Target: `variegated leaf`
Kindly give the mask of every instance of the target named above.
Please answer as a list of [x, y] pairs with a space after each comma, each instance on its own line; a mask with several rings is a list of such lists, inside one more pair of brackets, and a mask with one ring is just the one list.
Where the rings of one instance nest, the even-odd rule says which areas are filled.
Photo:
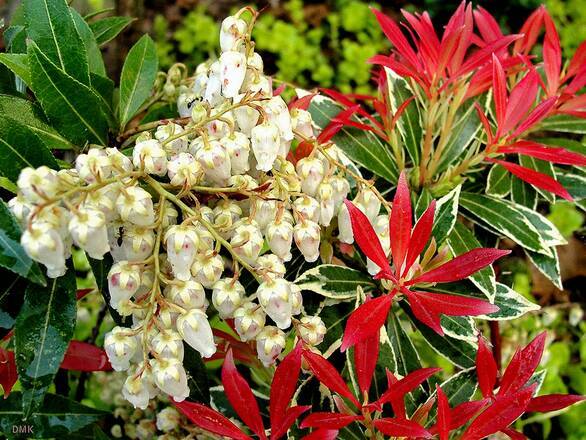
[[437, 243], [442, 243], [451, 232], [457, 218], [461, 185], [459, 185], [437, 201], [436, 210], [433, 229], [432, 228], [432, 233]]
[[518, 318], [526, 313], [540, 309], [540, 306], [531, 302], [520, 294], [504, 284], [500, 283], [497, 283], [494, 304], [498, 306], [500, 310], [487, 316], [486, 315], [480, 316], [477, 318], [489, 320], [510, 320]]
[[498, 164], [494, 164], [489, 171], [486, 190], [486, 194], [495, 197], [502, 198], [506, 196], [510, 193], [511, 189], [511, 176], [509, 172], [505, 168]]
[[327, 264], [329, 265], [321, 265], [311, 269], [302, 274], [295, 282], [299, 288], [317, 293], [326, 297], [337, 299], [349, 299], [356, 297], [356, 289], [360, 286], [366, 291], [372, 290], [376, 285], [368, 275], [363, 272], [349, 268], [337, 265]]

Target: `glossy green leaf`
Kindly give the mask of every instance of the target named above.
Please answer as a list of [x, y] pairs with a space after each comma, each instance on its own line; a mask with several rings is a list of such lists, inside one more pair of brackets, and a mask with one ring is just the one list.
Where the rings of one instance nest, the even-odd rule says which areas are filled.
[[18, 373], [22, 389], [22, 407], [25, 417], [29, 417], [42, 407], [43, 399], [57, 372], [62, 361], [74, 331], [76, 319], [76, 282], [74, 269], [70, 268], [63, 277], [51, 279], [45, 288], [30, 284], [25, 292], [24, 302], [16, 321], [15, 330], [15, 353]]
[[527, 183], [515, 176], [511, 176], [511, 200], [516, 204], [525, 206], [531, 209], [536, 209], [537, 203], [537, 192], [533, 186]]
[[[532, 156], [519, 155], [519, 164], [524, 167], [531, 169], [546, 175], [554, 179], [556, 178], [554, 168], [552, 163], [547, 161], [542, 160], [531, 157]], [[542, 196], [546, 200], [552, 204], [555, 200], [555, 195], [552, 193], [543, 189], [533, 186], [534, 190]]]
[[564, 172], [558, 172], [556, 175], [557, 179], [566, 189], [575, 200], [581, 200], [586, 199], [586, 176], [572, 173], [565, 172], [565, 169]]
[[[460, 404], [471, 400], [477, 388], [477, 383], [476, 368], [468, 368], [453, 375], [447, 380], [440, 384], [442, 391], [446, 394], [450, 408], [453, 408]], [[434, 424], [436, 419], [436, 408], [434, 407], [430, 412], [430, 416], [426, 423], [426, 426], [430, 426]], [[432, 397], [436, 396], [437, 392], [434, 390], [431, 396]]]
[[21, 230], [18, 224], [3, 201], [0, 201], [0, 266], [11, 271], [40, 285], [46, 285], [46, 281], [40, 270], [38, 264], [31, 259], [25, 252], [20, 243]]
[[29, 85], [31, 80], [30, 75], [30, 71], [28, 63], [28, 58], [26, 54], [8, 53], [0, 53], [0, 62], [16, 75], [21, 78], [23, 82], [27, 85]]
[[0, 268], [0, 276], [3, 281], [3, 285], [0, 289], [0, 330], [0, 338], [3, 338], [14, 325], [22, 304], [23, 292], [28, 282], [18, 275], [10, 271]]
[[199, 353], [190, 346], [185, 343], [185, 352], [183, 364], [189, 376], [188, 383], [190, 391], [189, 400], [206, 404], [210, 404], [210, 393], [206, 367]]
[[97, 42], [100, 46], [103, 46], [113, 39], [129, 25], [134, 19], [130, 17], [117, 16], [115, 17], [108, 17], [95, 21], [90, 24], [90, 27], [94, 34]]
[[459, 199], [461, 188], [461, 186], [458, 186], [444, 196], [440, 198], [437, 202], [432, 234], [438, 244], [441, 244], [447, 237], [450, 233], [456, 222], [458, 213]]
[[438, 172], [444, 171], [457, 159], [470, 149], [471, 144], [473, 143], [481, 127], [481, 123], [475, 109], [474, 105], [464, 106], [457, 114], [455, 123], [451, 131], [451, 134], [441, 155], [441, 160], [438, 168]]
[[489, 320], [509, 320], [518, 318], [526, 313], [540, 309], [540, 306], [529, 301], [523, 296], [509, 287], [501, 283], [497, 283], [494, 304], [498, 306], [500, 310], [487, 316], [479, 316], [479, 318]]
[[151, 94], [156, 77], [158, 66], [158, 60], [155, 46], [153, 41], [148, 35], [144, 35], [130, 50], [127, 57], [122, 70], [120, 82], [120, 102], [119, 109], [121, 128], [123, 128], [132, 118]]
[[372, 290], [375, 286], [375, 284], [370, 276], [364, 272], [341, 266], [329, 264], [327, 265], [321, 265], [304, 272], [295, 282], [300, 289], [307, 291], [311, 291], [329, 298], [340, 299], [356, 298], [356, 288], [361, 287], [366, 291]]
[[477, 340], [477, 334], [474, 322], [471, 317], [461, 316], [453, 316], [441, 315], [441, 326], [447, 336], [465, 341], [474, 342]]
[[107, 119], [102, 110], [101, 97], [90, 88], [81, 83], [61, 70], [44, 55], [34, 43], [29, 43], [29, 59], [31, 66], [32, 89], [51, 123], [56, 127], [61, 134], [75, 144], [83, 145], [87, 142], [97, 143], [107, 145], [107, 136], [108, 126]]
[[87, 58], [90, 75], [90, 84], [91, 82], [91, 72], [102, 76], [106, 76], [106, 71], [101, 51], [90, 27], [79, 13], [74, 9], [70, 7], [70, 11], [73, 18], [75, 27], [85, 46], [87, 54]]
[[576, 117], [568, 115], [557, 115], [549, 117], [540, 124], [540, 128], [543, 130], [555, 131], [560, 132], [582, 134], [586, 134], [586, 120]]
[[26, 29], [28, 39], [32, 40], [48, 60], [68, 75], [84, 85], [89, 86], [90, 82], [89, 70], [86, 47], [76, 28], [73, 16], [66, 0], [23, 0], [24, 11], [27, 25]]
[[[19, 392], [12, 392], [8, 398], [0, 401], [0, 431], [8, 438], [37, 438], [42, 439], [53, 438], [62, 439], [67, 435], [75, 432], [105, 417], [107, 413], [84, 405], [57, 394], [47, 395], [41, 406], [33, 412], [29, 414], [24, 413], [22, 409], [24, 395]], [[24, 434], [18, 434], [19, 427]], [[28, 433], [26, 433], [26, 428], [30, 426]]]
[[542, 253], [544, 253], [544, 245], [538, 232], [535, 228], [519, 210], [511, 203], [504, 200], [482, 195], [465, 192], [462, 192], [460, 199], [460, 204], [464, 209], [475, 221], [481, 225], [487, 225], [489, 229], [497, 231], [527, 249]]
[[523, 206], [516, 206], [517, 210], [521, 212], [525, 217], [533, 226], [540, 236], [542, 244], [545, 248], [544, 254], [550, 254], [549, 249], [551, 247], [568, 244], [566, 240], [554, 224], [547, 218], [536, 211]]
[[416, 218], [418, 220], [428, 207], [433, 199], [433, 198], [430, 192], [427, 188], [423, 188], [420, 193], [415, 206], [415, 214]]
[[511, 189], [511, 176], [508, 170], [499, 164], [494, 164], [489, 171], [486, 189], [486, 194], [498, 198], [502, 198], [506, 196], [510, 193]]
[[[463, 254], [473, 249], [482, 247], [480, 243], [469, 229], [461, 223], [457, 222], [451, 232], [447, 243], [454, 256]], [[494, 270], [491, 264], [468, 277], [472, 281], [477, 288], [482, 291], [491, 303], [494, 298], [496, 291], [495, 285], [496, 281]]]
[[96, 287], [103, 297], [106, 304], [108, 305], [109, 311], [115, 323], [120, 326], [130, 326], [127, 317], [122, 317], [110, 304], [110, 295], [108, 287], [108, 282], [107, 275], [113, 263], [112, 258], [110, 254], [105, 254], [102, 260], [99, 260], [88, 257], [89, 262], [96, 281]]
[[[333, 140], [338, 147], [351, 159], [356, 163], [368, 170], [392, 183], [396, 183], [398, 178], [399, 173], [395, 161], [392, 157], [387, 146], [375, 135], [370, 132], [349, 127], [344, 127], [334, 136]], [[308, 110], [311, 113], [313, 120], [319, 127], [324, 128], [343, 108], [329, 98], [321, 96], [316, 96], [312, 100]]]
[[534, 266], [559, 289], [563, 290], [561, 275], [560, 265], [557, 251], [555, 247], [551, 247], [550, 250], [550, 255], [539, 254], [537, 253], [525, 250], [526, 255]]
[[548, 145], [557, 147], [561, 147], [571, 151], [584, 154], [586, 151], [586, 145], [582, 142], [578, 140], [565, 138], [542, 138], [534, 140], [537, 142]]

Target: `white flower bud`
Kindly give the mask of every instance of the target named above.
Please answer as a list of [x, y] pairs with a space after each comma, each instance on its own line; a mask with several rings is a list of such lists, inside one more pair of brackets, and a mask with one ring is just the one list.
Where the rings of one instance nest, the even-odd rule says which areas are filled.
[[234, 234], [231, 239], [230, 243], [235, 253], [249, 264], [254, 264], [259, 255], [264, 243], [264, 239], [257, 223], [254, 220], [244, 219], [235, 227]]
[[309, 220], [314, 222], [318, 222], [320, 217], [320, 205], [318, 201], [312, 197], [305, 195], [296, 199], [293, 204], [294, 208], [294, 212], [301, 214], [299, 221], [305, 220]]
[[291, 120], [292, 126], [294, 131], [299, 133], [301, 136], [299, 140], [301, 141], [305, 138], [311, 138], [314, 136], [312, 124], [312, 119], [311, 115], [307, 110], [296, 108], [291, 111]]
[[129, 334], [129, 329], [121, 327], [115, 327], [105, 335], [104, 344], [104, 349], [108, 356], [110, 362], [115, 371], [124, 371], [130, 368], [130, 361], [137, 349], [137, 342], [135, 336]]
[[252, 176], [248, 175], [232, 175], [228, 182], [229, 186], [234, 187], [242, 188], [243, 189], [252, 190], [258, 187], [258, 183]]
[[104, 150], [109, 160], [112, 171], [112, 174], [122, 173], [126, 173], [132, 171], [133, 167], [132, 163], [129, 157], [125, 155], [116, 148], [107, 148]]
[[266, 315], [262, 308], [257, 304], [251, 301], [249, 301], [242, 304], [234, 313], [234, 325], [236, 330], [242, 341], [248, 341], [254, 339], [260, 332], [265, 325]]
[[184, 355], [184, 347], [182, 338], [180, 334], [174, 331], [168, 329], [158, 333], [151, 341], [151, 346], [160, 358], [174, 358], [183, 361]]
[[266, 229], [266, 237], [271, 251], [284, 261], [290, 261], [292, 257], [291, 253], [291, 249], [293, 238], [293, 225], [283, 219], [269, 223]]
[[278, 156], [282, 158], [287, 158], [291, 148], [291, 140], [285, 140], [281, 137], [279, 147]]
[[132, 223], [139, 226], [149, 226], [153, 224], [155, 220], [153, 204], [151, 195], [143, 189], [137, 186], [124, 188], [116, 200], [116, 208], [120, 216], [123, 221]]
[[203, 175], [204, 173], [203, 169], [200, 163], [196, 161], [192, 155], [188, 153], [180, 153], [173, 157], [168, 163], [168, 175], [172, 185], [177, 186], [181, 186], [189, 188], [197, 184]]
[[225, 148], [230, 158], [231, 168], [231, 174], [245, 174], [249, 169], [249, 162], [250, 142], [247, 136], [243, 133], [235, 131], [234, 133], [225, 136], [219, 141]]
[[338, 210], [341, 205], [346, 198], [350, 190], [350, 185], [347, 179], [337, 175], [330, 178], [330, 183], [333, 189], [333, 194], [335, 209]]
[[252, 212], [255, 220], [262, 232], [264, 231], [267, 225], [275, 219], [278, 208], [277, 201], [275, 200], [265, 200], [259, 197], [254, 199]]
[[242, 210], [240, 206], [236, 203], [230, 200], [220, 200], [216, 206], [213, 210], [213, 222], [216, 227], [221, 230], [226, 230], [231, 228], [240, 218], [242, 214]]
[[206, 179], [213, 183], [220, 185], [226, 184], [231, 174], [231, 167], [230, 158], [226, 150], [221, 143], [215, 140], [211, 140], [203, 145], [196, 153], [195, 158], [201, 165], [204, 170]]
[[167, 258], [172, 267], [174, 275], [180, 280], [185, 281], [191, 279], [191, 265], [193, 264], [199, 243], [199, 239], [196, 230], [193, 226], [181, 225], [175, 225], [170, 227], [165, 234], [164, 239], [167, 251]]
[[69, 222], [68, 228], [75, 244], [87, 252], [91, 258], [102, 259], [104, 254], [111, 250], [108, 241], [108, 235], [106, 225], [105, 217], [102, 212], [92, 208], [80, 207], [74, 214]]
[[292, 314], [291, 295], [290, 282], [282, 278], [274, 278], [260, 284], [257, 293], [259, 302], [268, 316], [276, 323], [279, 328], [284, 329], [290, 327]]
[[243, 45], [243, 38], [247, 29], [247, 25], [245, 21], [239, 18], [232, 16], [228, 16], [223, 21], [221, 25], [220, 36], [220, 47], [223, 52], [237, 50]]
[[156, 419], [156, 425], [157, 429], [164, 432], [168, 432], [172, 431], [176, 429], [180, 426], [181, 418], [180, 414], [173, 407], [169, 406], [162, 409], [161, 411], [157, 412]]
[[112, 170], [111, 162], [109, 157], [103, 149], [92, 148], [88, 150], [87, 154], [81, 154], [76, 158], [75, 165], [79, 177], [88, 183], [93, 183], [99, 180], [104, 180], [111, 176]]
[[273, 173], [275, 180], [275, 189], [280, 194], [279, 198], [286, 199], [288, 198], [290, 192], [301, 192], [301, 182], [296, 172], [295, 167], [291, 162], [282, 158], [278, 158], [274, 165]]
[[[378, 215], [372, 225], [376, 233], [384, 252], [388, 255], [390, 251], [389, 221], [389, 215]], [[367, 269], [370, 274], [374, 276], [380, 271], [380, 267], [367, 257]]]
[[335, 211], [334, 191], [329, 179], [324, 179], [318, 188], [318, 192], [317, 196], [319, 201], [320, 208], [320, 212], [319, 223], [324, 226], [328, 227], [334, 215]]
[[[69, 169], [62, 169], [57, 172], [57, 176], [59, 183], [59, 188], [58, 192], [63, 192], [83, 184], [83, 180], [79, 176], [77, 171], [74, 167]], [[117, 150], [114, 148], [111, 149], [107, 148], [105, 153], [110, 157], [108, 150]]]
[[203, 99], [209, 103], [211, 107], [216, 107], [221, 103], [223, 99], [221, 93], [220, 65], [219, 61], [215, 61], [210, 67], [208, 74], [208, 79]]
[[168, 359], [152, 360], [152, 365], [154, 380], [157, 387], [163, 392], [172, 396], [175, 401], [180, 402], [189, 396], [189, 388], [187, 382], [187, 375], [180, 359]]
[[33, 204], [26, 201], [22, 195], [18, 195], [9, 200], [7, 204], [9, 209], [14, 216], [18, 221], [21, 227], [21, 229], [25, 229], [28, 224], [28, 218], [34, 208]]
[[303, 255], [306, 261], [313, 262], [317, 260], [319, 256], [320, 234], [320, 228], [318, 224], [310, 220], [306, 220], [295, 225], [294, 230], [294, 239], [297, 246]]
[[204, 289], [202, 285], [191, 278], [190, 280], [184, 281], [180, 281], [178, 280], [172, 284], [168, 285], [165, 289], [165, 296], [173, 303], [185, 309], [198, 308], [204, 310], [207, 308], [207, 302]]
[[153, 252], [155, 241], [155, 233], [152, 229], [134, 226], [128, 226], [124, 231], [122, 248], [123, 246], [126, 257], [129, 261], [134, 261], [138, 262], [147, 259]]
[[193, 106], [197, 101], [198, 97], [195, 93], [191, 92], [183, 93], [178, 95], [177, 102], [177, 107], [179, 115], [183, 118], [191, 116]]
[[216, 352], [216, 348], [211, 327], [204, 312], [198, 309], [193, 309], [184, 314], [181, 314], [177, 320], [177, 329], [183, 338], [189, 345], [200, 353], [202, 357], [209, 358]]
[[254, 156], [257, 162], [256, 169], [265, 172], [270, 171], [277, 156], [279, 151], [280, 141], [279, 128], [275, 125], [268, 121], [264, 121], [263, 123], [254, 127], [251, 131], [251, 140]]
[[301, 290], [295, 283], [290, 283], [291, 293], [291, 299], [292, 311], [292, 315], [298, 315], [302, 312], [303, 306], [303, 300]]
[[64, 243], [58, 231], [52, 224], [35, 222], [23, 231], [21, 238], [21, 244], [29, 257], [45, 265], [47, 269], [47, 275], [51, 278], [56, 278], [64, 275], [67, 269], [65, 264], [66, 256], [66, 252]]
[[171, 329], [176, 327], [176, 323], [178, 318], [180, 314], [175, 310], [168, 307], [164, 307], [159, 311], [158, 316], [158, 321], [160, 324], [160, 326], [166, 329]]
[[[251, 131], [256, 125], [261, 114], [254, 108], [248, 105], [244, 105], [236, 108], [232, 111], [239, 129], [242, 133], [249, 137], [251, 136]], [[234, 104], [239, 103], [245, 95], [243, 94], [234, 97]]]
[[[173, 123], [168, 124], [159, 126], [155, 133], [155, 137], [158, 141], [162, 143], [168, 139], [169, 137], [174, 136], [181, 134], [184, 130], [180, 125]], [[187, 152], [188, 144], [188, 140], [187, 136], [182, 136], [169, 142], [164, 145], [164, 148], [168, 154], [173, 155], [185, 152]]]
[[280, 137], [286, 141], [291, 141], [293, 137], [291, 118], [289, 111], [286, 104], [281, 96], [274, 96], [267, 101], [264, 101], [263, 107], [270, 122], [271, 122], [279, 128]]
[[286, 270], [282, 260], [275, 254], [268, 253], [259, 257], [257, 261], [256, 268], [265, 273], [270, 277], [277, 278], [282, 278], [285, 276]]
[[219, 280], [213, 285], [212, 302], [222, 319], [232, 318], [236, 309], [239, 307], [245, 294], [245, 290], [241, 283], [234, 279], [225, 278]]
[[[231, 111], [225, 111], [227, 107], [223, 105], [212, 110], [212, 117], [217, 115], [222, 118], [223, 119], [215, 119], [207, 124], [206, 128], [209, 135], [212, 139], [218, 140], [227, 135], [231, 132], [231, 130], [234, 125], [234, 118]], [[221, 116], [218, 114], [222, 112]]]
[[125, 381], [122, 390], [123, 397], [132, 404], [134, 408], [138, 408], [144, 410], [147, 408], [150, 400], [149, 385], [147, 381], [152, 381], [152, 376], [146, 369], [140, 374], [142, 375], [130, 374]]
[[301, 323], [298, 328], [299, 334], [302, 339], [305, 343], [313, 346], [318, 345], [322, 342], [327, 331], [325, 324], [319, 316], [305, 316], [300, 319]]
[[225, 98], [234, 98], [239, 92], [245, 77], [247, 64], [245, 55], [243, 53], [236, 51], [224, 51], [220, 57], [220, 76], [222, 87], [222, 93]]
[[[339, 232], [338, 239], [343, 243], [350, 244], [354, 243], [354, 236], [350, 217], [349, 212], [345, 204], [341, 204], [338, 213], [338, 226]], [[364, 212], [364, 208], [358, 203], [353, 203], [360, 211]]]
[[256, 344], [258, 357], [266, 368], [274, 363], [283, 350], [286, 343], [286, 338], [284, 332], [273, 326], [266, 326], [256, 338]]
[[[177, 224], [177, 219], [179, 215], [178, 211], [171, 202], [166, 201], [163, 207], [162, 220], [162, 227], [164, 231], [169, 227], [173, 225]], [[160, 209], [158, 203], [154, 206], [157, 211]]]
[[194, 77], [194, 82], [191, 90], [196, 98], [202, 98], [206, 88], [208, 79], [208, 71], [209, 67], [202, 63], [202, 70], [198, 73], [196, 68], [196, 73]]
[[262, 57], [257, 52], [253, 52], [253, 53], [249, 55], [247, 59], [247, 63], [248, 67], [256, 70], [261, 73], [263, 72], [264, 68], [264, 63]]
[[161, 176], [167, 173], [167, 154], [158, 140], [152, 139], [136, 143], [133, 152], [133, 163], [136, 168], [144, 169], [147, 173]]
[[215, 282], [219, 280], [224, 270], [224, 264], [221, 256], [215, 252], [209, 252], [205, 253], [198, 253], [192, 266], [191, 267], [191, 272], [195, 279], [197, 281], [202, 284], [206, 288], [211, 288]]
[[379, 214], [381, 206], [381, 202], [374, 192], [369, 189], [362, 189], [358, 194], [354, 200], [354, 203], [360, 204], [364, 209], [364, 214], [373, 222]]
[[129, 300], [139, 289], [141, 282], [140, 272], [137, 266], [131, 264], [127, 261], [122, 261], [113, 265], [112, 266], [108, 274], [108, 285], [111, 305], [116, 309], [119, 302]]
[[298, 161], [296, 167], [297, 172], [301, 180], [302, 191], [310, 196], [314, 196], [317, 194], [317, 190], [325, 175], [325, 170], [323, 162], [318, 157], [307, 157]]
[[118, 215], [116, 208], [116, 202], [120, 194], [120, 186], [118, 182], [116, 182], [101, 188], [87, 192], [84, 204], [87, 208], [91, 207], [102, 212], [104, 214], [106, 222], [112, 222]]
[[264, 75], [258, 74], [258, 72], [252, 69], [248, 69], [241, 90], [241, 92], [249, 91], [251, 93], [259, 93], [263, 96], [267, 97], [272, 96], [272, 92], [271, 83], [268, 78]]
[[59, 179], [56, 171], [44, 166], [35, 169], [28, 167], [23, 169], [20, 173], [17, 181], [17, 185], [20, 192], [26, 201], [31, 202], [39, 202], [46, 198], [51, 198], [56, 196], [59, 190]]
[[[195, 221], [193, 225], [197, 232], [199, 239], [198, 252], [207, 252], [215, 248], [215, 238], [208, 229], [199, 222]], [[200, 210], [200, 215], [203, 210], [203, 206]]]

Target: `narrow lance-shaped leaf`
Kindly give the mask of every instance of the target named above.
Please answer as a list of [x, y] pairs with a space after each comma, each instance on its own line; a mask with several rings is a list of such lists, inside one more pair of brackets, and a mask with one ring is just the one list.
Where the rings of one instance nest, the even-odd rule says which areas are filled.
[[512, 144], [499, 147], [498, 151], [507, 154], [516, 153], [533, 157], [550, 162], [567, 165], [586, 166], [586, 156], [575, 152], [568, 151], [567, 149], [559, 147], [552, 147], [529, 140], [521, 140]]
[[432, 201], [424, 213], [419, 219], [414, 227], [408, 250], [405, 264], [402, 275], [407, 273], [417, 258], [421, 253], [429, 240], [433, 226], [435, 211], [436, 201], [432, 199]]
[[391, 401], [391, 399], [397, 398], [401, 399], [416, 388], [430, 377], [441, 370], [441, 368], [421, 368], [410, 373], [401, 379], [392, 384], [389, 384], [389, 389], [383, 393], [383, 395], [374, 403], [377, 408], [380, 408], [383, 404]]
[[90, 23], [90, 27], [94, 35], [97, 42], [100, 46], [103, 46], [113, 39], [129, 25], [134, 19], [130, 17], [118, 16], [114, 17], [107, 17]]
[[445, 394], [439, 385], [436, 384], [437, 402], [437, 424], [439, 435], [440, 440], [449, 440], [450, 427], [451, 423], [450, 416], [450, 410], [448, 400]]
[[350, 316], [347, 321], [342, 342], [341, 349], [343, 351], [360, 341], [373, 335], [378, 333], [379, 329], [384, 325], [390, 308], [392, 304], [392, 295], [384, 295], [377, 298], [369, 300], [356, 309]]
[[237, 440], [251, 440], [251, 437], [248, 436], [229, 420], [220, 413], [212, 409], [200, 404], [186, 401], [174, 402], [174, 404], [191, 422], [203, 429], [216, 434]]
[[514, 393], [526, 384], [531, 377], [538, 366], [545, 348], [546, 332], [541, 332], [532, 342], [522, 349], [518, 350], [514, 355], [504, 373], [500, 384], [499, 395]]
[[71, 341], [60, 366], [62, 369], [78, 371], [86, 371], [90, 372], [95, 371], [110, 371], [112, 367], [104, 350], [91, 344], [80, 341]]
[[276, 370], [271, 383], [270, 394], [270, 401], [269, 405], [270, 413], [271, 426], [274, 431], [281, 423], [295, 391], [301, 367], [301, 346], [298, 344], [279, 364]]
[[391, 250], [393, 258], [393, 264], [397, 274], [401, 273], [402, 266], [409, 248], [411, 235], [412, 223], [412, 210], [409, 190], [404, 172], [402, 172], [399, 179], [395, 196], [393, 202], [390, 218], [390, 224]]
[[18, 375], [16, 367], [15, 356], [13, 351], [9, 351], [4, 349], [5, 348], [0, 348], [0, 384], [2, 388], [4, 395], [4, 399], [8, 398], [14, 385], [18, 379]]
[[497, 377], [497, 366], [494, 358], [484, 339], [480, 336], [478, 340], [478, 349], [476, 359], [476, 371], [477, 373], [479, 386], [483, 396], [486, 397], [492, 396]]
[[361, 420], [364, 416], [357, 415], [321, 412], [314, 412], [304, 419], [300, 426], [302, 428], [311, 428], [340, 429], [357, 420]]
[[364, 393], [368, 393], [373, 377], [379, 354], [379, 339], [380, 341], [379, 332], [377, 332], [366, 338], [354, 345], [354, 362], [360, 390]]
[[411, 420], [394, 418], [383, 418], [374, 421], [374, 426], [381, 432], [386, 435], [393, 437], [427, 438], [432, 438], [432, 435], [419, 424]]
[[545, 412], [556, 411], [582, 401], [586, 399], [586, 396], [576, 395], [552, 394], [550, 395], [545, 395], [532, 398], [526, 410], [528, 412]]

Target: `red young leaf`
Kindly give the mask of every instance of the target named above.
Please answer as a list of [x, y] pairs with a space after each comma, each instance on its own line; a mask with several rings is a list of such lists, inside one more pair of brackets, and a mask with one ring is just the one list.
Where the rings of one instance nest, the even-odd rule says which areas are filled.
[[[431, 376], [441, 370], [441, 368], [421, 368], [410, 373], [402, 379], [390, 384], [388, 390], [385, 391], [375, 403], [375, 405], [379, 408], [385, 403], [397, 398], [402, 400], [404, 396], [412, 391]], [[394, 409], [396, 413], [395, 407]]]
[[441, 388], [436, 383], [437, 401], [438, 401], [437, 408], [437, 426], [440, 440], [448, 440], [449, 436], [451, 423], [450, 418], [450, 409], [448, 400], [445, 394]]
[[356, 242], [365, 255], [377, 265], [383, 273], [390, 273], [391, 271], [387, 256], [384, 251], [378, 238], [367, 216], [350, 201], [346, 200], [344, 202], [348, 210], [351, 221], [354, 238]]
[[297, 99], [289, 104], [289, 108], [290, 110], [294, 109], [298, 109], [307, 110], [310, 104], [312, 99], [318, 94], [316, 93], [311, 93], [309, 94]]
[[475, 101], [474, 105], [480, 120], [487, 135], [487, 139], [488, 145], [489, 145], [493, 144], [494, 140], [494, 136], [493, 134], [491, 125], [486, 115], [477, 101], [476, 103]]
[[530, 343], [524, 348], [517, 351], [514, 355], [504, 373], [500, 384], [499, 395], [513, 393], [522, 388], [533, 374], [538, 366], [544, 351], [546, 336], [546, 332], [542, 332]]
[[528, 438], [523, 434], [513, 429], [509, 428], [500, 431], [509, 437], [513, 440], [525, 440]]
[[324, 429], [317, 429], [302, 438], [302, 440], [336, 440], [338, 436], [338, 430]]
[[581, 401], [585, 400], [586, 396], [576, 395], [551, 394], [549, 395], [545, 395], [532, 398], [527, 408], [526, 412], [543, 412], [556, 411], [567, 407]]
[[497, 366], [491, 351], [484, 340], [481, 336], [478, 339], [478, 349], [476, 357], [476, 370], [480, 389], [484, 397], [489, 397], [493, 394], [493, 390], [497, 379]]
[[238, 372], [235, 366], [232, 351], [230, 348], [227, 353], [223, 365], [221, 375], [223, 385], [226, 396], [231, 405], [242, 421], [256, 434], [262, 439], [266, 439], [264, 428], [257, 402], [248, 383]]
[[526, 54], [530, 53], [541, 31], [541, 27], [543, 20], [544, 7], [540, 7], [533, 12], [524, 23], [519, 33], [524, 37], [518, 41], [517, 41], [513, 49], [514, 53], [521, 52]]
[[523, 118], [532, 106], [535, 101], [539, 86], [539, 78], [538, 74], [535, 70], [531, 70], [511, 91], [507, 105], [507, 109], [504, 122], [499, 128], [501, 129], [501, 133], [507, 133], [513, 129]]
[[461, 404], [457, 406], [451, 410], [450, 419], [451, 422], [450, 429], [454, 430], [459, 428], [467, 423], [491, 401], [488, 399], [481, 399], [483, 400], [468, 401]]
[[270, 389], [270, 400], [269, 407], [271, 427], [274, 430], [281, 425], [292, 397], [296, 389], [298, 379], [301, 368], [301, 346], [299, 343], [279, 364], [275, 371]]
[[420, 321], [429, 327], [433, 330], [438, 334], [442, 336], [444, 335], [443, 327], [442, 329], [441, 324], [441, 318], [440, 314], [428, 308], [421, 302], [419, 298], [415, 293], [405, 289], [405, 293], [407, 297], [412, 311], [415, 317]]
[[412, 210], [409, 190], [404, 172], [402, 172], [399, 178], [390, 216], [390, 237], [392, 237], [390, 244], [393, 258], [393, 264], [397, 274], [401, 274], [401, 268], [405, 259], [410, 243], [412, 224]]
[[421, 253], [429, 240], [432, 231], [436, 205], [436, 201], [432, 199], [432, 201], [422, 216], [420, 217], [415, 226], [411, 237], [408, 250], [405, 265], [402, 274], [402, 276], [407, 273], [417, 258]]
[[545, 190], [561, 197], [569, 201], [573, 201], [572, 197], [564, 187], [558, 181], [546, 174], [519, 165], [514, 163], [503, 161], [504, 160], [491, 159], [490, 161], [501, 165], [518, 178], [534, 186]]
[[358, 342], [378, 333], [379, 329], [385, 324], [392, 303], [393, 295], [387, 294], [367, 301], [354, 311], [347, 320], [342, 342], [340, 349], [344, 351]]
[[18, 378], [15, 360], [15, 356], [13, 351], [9, 351], [2, 348], [0, 348], [0, 384], [4, 392], [4, 397], [5, 399], [9, 396], [12, 389]]
[[187, 401], [173, 403], [189, 420], [197, 426], [205, 430], [215, 434], [237, 440], [253, 440], [228, 419], [218, 412], [201, 404]]
[[484, 300], [466, 297], [459, 295], [453, 295], [441, 293], [423, 292], [413, 292], [417, 297], [422, 305], [428, 310], [450, 316], [475, 316], [493, 313], [499, 310], [499, 307]]
[[545, 10], [543, 16], [546, 31], [543, 43], [543, 66], [547, 80], [547, 92], [548, 96], [552, 96], [558, 91], [561, 70], [562, 56], [559, 36], [555, 27], [555, 25], [547, 10]]
[[78, 341], [71, 341], [66, 352], [60, 368], [67, 370], [82, 371], [90, 372], [93, 371], [109, 371], [113, 369], [104, 350], [89, 343]]
[[415, 52], [397, 24], [392, 19], [381, 12], [371, 7], [372, 12], [374, 13], [381, 28], [389, 40], [400, 54], [410, 63], [412, 67], [418, 67], [420, 63]]
[[305, 412], [312, 408], [310, 406], [294, 406], [287, 409], [285, 415], [281, 421], [279, 427], [272, 425], [271, 432], [271, 440], [276, 440], [286, 434], [289, 429], [298, 418]]
[[490, 406], [481, 413], [470, 425], [464, 433], [462, 439], [465, 440], [479, 440], [506, 428], [524, 413], [537, 384], [521, 389], [518, 393], [501, 396], [497, 396]]
[[427, 438], [432, 438], [432, 435], [419, 424], [410, 420], [394, 418], [384, 418], [374, 421], [374, 426], [381, 432], [386, 435], [393, 437], [404, 437]]
[[317, 428], [336, 429], [340, 429], [357, 420], [363, 419], [363, 415], [354, 415], [324, 412], [314, 412], [305, 418], [300, 425], [301, 428]]
[[379, 353], [379, 344], [380, 338], [378, 332], [355, 344], [354, 349], [354, 361], [359, 387], [362, 392], [368, 393], [373, 377]]
[[489, 62], [492, 55], [505, 48], [513, 42], [521, 37], [521, 35], [511, 34], [489, 43], [475, 52], [467, 59], [453, 76], [454, 77], [458, 77], [467, 73]]
[[282, 83], [280, 86], [273, 91], [273, 96], [280, 96], [283, 92], [286, 89], [287, 85], [286, 83]]
[[571, 61], [570, 62], [566, 72], [566, 76], [569, 77], [576, 75], [586, 64], [586, 41], [583, 41], [578, 48], [575, 53]]
[[356, 397], [352, 394], [343, 378], [340, 375], [336, 369], [326, 359], [319, 355], [308, 350], [304, 350], [303, 355], [311, 370], [318, 380], [333, 392], [334, 392], [348, 399], [357, 407], [361, 406]]
[[514, 153], [520, 154], [533, 157], [554, 163], [567, 165], [586, 166], [586, 156], [582, 154], [569, 151], [563, 148], [555, 147], [551, 147], [531, 141], [525, 140], [520, 140], [511, 145], [507, 145], [499, 147], [498, 151], [505, 154]]
[[555, 105], [557, 101], [557, 97], [553, 97], [549, 98], [542, 102], [531, 111], [531, 112], [512, 134], [511, 137], [515, 137], [520, 135], [535, 125], [543, 119], [548, 115]]
[[443, 283], [461, 280], [466, 278], [483, 268], [488, 266], [501, 257], [510, 253], [510, 250], [503, 250], [488, 248], [477, 248], [458, 256], [437, 268], [427, 272], [414, 279], [407, 282], [406, 285], [410, 285], [427, 282], [436, 283]]
[[506, 77], [503, 69], [497, 56], [493, 53], [492, 57], [493, 69], [493, 93], [495, 105], [497, 126], [500, 128], [504, 122], [505, 118], [507, 103], [507, 96]]

